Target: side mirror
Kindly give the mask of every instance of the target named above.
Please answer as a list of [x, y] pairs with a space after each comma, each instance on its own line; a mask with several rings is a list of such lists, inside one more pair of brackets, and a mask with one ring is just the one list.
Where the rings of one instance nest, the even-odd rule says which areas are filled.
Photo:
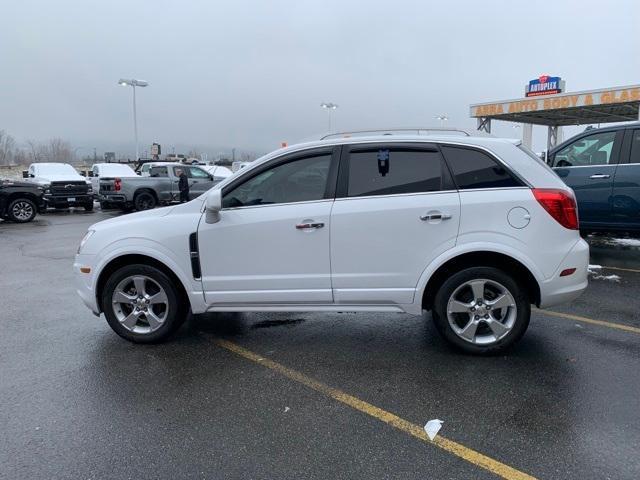
[[222, 208], [222, 194], [221, 190], [216, 188], [209, 191], [207, 194], [205, 202], [206, 218], [205, 217], [206, 223], [210, 224], [217, 223], [220, 219], [220, 211]]
[[28, 171], [22, 171], [22, 177], [25, 178], [29, 178], [29, 176]]

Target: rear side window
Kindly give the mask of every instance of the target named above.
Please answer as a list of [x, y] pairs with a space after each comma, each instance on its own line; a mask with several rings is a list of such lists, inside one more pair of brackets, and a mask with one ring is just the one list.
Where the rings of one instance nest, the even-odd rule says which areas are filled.
[[150, 170], [150, 176], [153, 177], [168, 177], [168, 172], [167, 167], [152, 167]]
[[437, 191], [442, 189], [443, 167], [442, 157], [438, 151], [415, 150], [400, 148], [372, 148], [370, 149], [355, 149], [350, 152], [347, 194], [350, 197], [399, 194]]
[[454, 176], [455, 182], [459, 189], [498, 188], [514, 187], [523, 186], [522, 183], [511, 175], [508, 170], [487, 154], [478, 150], [460, 147], [446, 146], [441, 146], [442, 150], [446, 160], [449, 165]]

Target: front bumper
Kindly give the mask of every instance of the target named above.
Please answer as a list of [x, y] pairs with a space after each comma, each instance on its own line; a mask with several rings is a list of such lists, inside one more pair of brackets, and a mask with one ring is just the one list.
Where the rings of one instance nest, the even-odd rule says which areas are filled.
[[[74, 275], [74, 283], [78, 294], [84, 303], [95, 315], [101, 314], [97, 301], [95, 289], [96, 280], [95, 275], [94, 255], [89, 255], [77, 254], [73, 265]], [[83, 273], [80, 269], [90, 267], [90, 273]]]
[[74, 206], [81, 206], [91, 204], [93, 204], [93, 194], [72, 195], [66, 196], [55, 195], [49, 194], [45, 194], [43, 199], [45, 207], [56, 208], [66, 208]]
[[[541, 299], [540, 308], [545, 308], [572, 301], [578, 297], [586, 290], [588, 283], [589, 247], [585, 240], [580, 238], [563, 260], [551, 279], [546, 281], [541, 284]], [[560, 274], [564, 269], [577, 268], [573, 274], [560, 278]]]

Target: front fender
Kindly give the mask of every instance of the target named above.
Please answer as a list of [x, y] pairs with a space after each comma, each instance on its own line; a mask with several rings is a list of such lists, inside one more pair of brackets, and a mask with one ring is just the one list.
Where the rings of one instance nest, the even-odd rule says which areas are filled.
[[94, 291], [99, 278], [105, 267], [114, 260], [125, 255], [143, 255], [151, 258], [161, 263], [171, 270], [178, 278], [187, 293], [193, 313], [200, 313], [206, 311], [201, 282], [194, 279], [190, 271], [190, 264], [188, 258], [181, 258], [172, 251], [160, 243], [147, 238], [129, 237], [129, 238], [114, 242], [105, 247], [97, 254], [98, 262], [94, 268], [93, 285]]

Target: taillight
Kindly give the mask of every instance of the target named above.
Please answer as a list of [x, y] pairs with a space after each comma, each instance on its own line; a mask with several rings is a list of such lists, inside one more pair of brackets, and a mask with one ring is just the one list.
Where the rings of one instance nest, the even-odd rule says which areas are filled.
[[121, 189], [121, 179], [119, 178], [115, 178], [114, 183], [114, 187], [115, 191], [120, 191]]
[[559, 223], [567, 229], [577, 230], [579, 228], [578, 223], [578, 215], [575, 198], [569, 192], [558, 189], [538, 189], [534, 188], [532, 191], [535, 198], [546, 211]]

